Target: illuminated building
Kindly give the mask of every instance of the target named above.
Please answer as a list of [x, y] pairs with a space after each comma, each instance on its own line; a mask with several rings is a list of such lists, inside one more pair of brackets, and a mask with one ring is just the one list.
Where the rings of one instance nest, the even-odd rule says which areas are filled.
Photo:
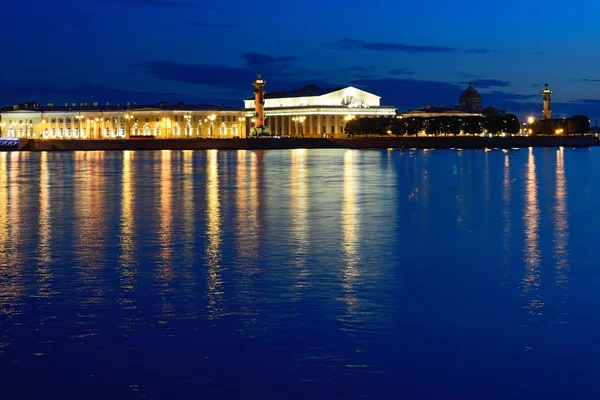
[[[265, 123], [272, 135], [299, 137], [321, 137], [342, 136], [345, 124], [352, 119], [366, 117], [395, 117], [397, 108], [389, 106], [380, 106], [380, 97], [376, 95], [350, 86], [332, 89], [326, 89], [313, 85], [307, 85], [298, 90], [267, 93], [264, 97], [264, 105]], [[245, 116], [252, 119], [255, 114], [255, 98], [245, 99]]]
[[84, 139], [99, 140], [122, 139], [139, 136], [161, 139], [224, 138], [246, 137], [246, 122], [242, 111], [230, 108], [201, 105], [185, 105], [181, 103], [174, 105], [163, 103], [148, 106], [135, 104], [122, 105], [76, 104], [61, 106], [50, 104], [43, 106], [32, 102], [1, 110], [0, 137], [36, 138], [51, 139]]

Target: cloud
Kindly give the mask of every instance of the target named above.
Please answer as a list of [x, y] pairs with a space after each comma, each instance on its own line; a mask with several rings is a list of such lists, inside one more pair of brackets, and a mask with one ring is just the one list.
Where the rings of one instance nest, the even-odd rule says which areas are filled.
[[369, 42], [353, 39], [342, 39], [331, 44], [330, 47], [342, 50], [353, 50], [362, 49], [383, 52], [393, 52], [416, 53], [451, 53], [456, 51], [458, 49], [442, 46], [432, 46], [410, 45], [397, 43], [381, 42]]
[[202, 6], [201, 2], [190, 0], [119, 0], [119, 2], [130, 5], [141, 6], [155, 7], [172, 8], [198, 8]]
[[[34, 101], [40, 103], [54, 103], [58, 105], [77, 103], [91, 103], [96, 101], [102, 104], [109, 102], [113, 104], [121, 103], [122, 104], [137, 102], [139, 104], [153, 104], [159, 101], [173, 101], [190, 100], [189, 96], [180, 93], [148, 91], [140, 91], [142, 90], [116, 88], [109, 85], [85, 84], [66, 85], [62, 83], [56, 85], [48, 84], [24, 83], [26, 84], [18, 84], [4, 85], [0, 86], [0, 91], [3, 95], [1, 98], [3, 104], [16, 104], [28, 101]], [[204, 93], [208, 96], [213, 97], [210, 93]], [[18, 94], [18, 98], [14, 95]]]
[[537, 52], [533, 52], [533, 55], [541, 56], [547, 54], [547, 52], [545, 51], [535, 51]]
[[540, 87], [544, 85], [537, 83], [533, 83], [535, 84], [531, 84], [531, 87]]
[[246, 68], [238, 68], [221, 65], [193, 64], [178, 63], [171, 61], [147, 61], [139, 64], [146, 73], [156, 78], [163, 80], [210, 86], [229, 89], [234, 88], [239, 88], [249, 84], [249, 80], [254, 79], [255, 75], [254, 69]]
[[373, 75], [367, 74], [358, 74], [355, 76], [359, 79], [372, 79], [373, 77]]
[[474, 48], [470, 48], [472, 49], [468, 49], [464, 50], [465, 53], [480, 54], [489, 54], [496, 53], [496, 51], [488, 49]]
[[[161, 80], [208, 86], [222, 90], [238, 91], [240, 100], [252, 94], [251, 81], [256, 78], [255, 64], [251, 67], [233, 67], [221, 65], [195, 64], [178, 63], [172, 61], [165, 60], [161, 61], [149, 61], [138, 64], [147, 74]], [[327, 79], [315, 76], [307, 77], [312, 72], [307, 70], [299, 70], [292, 67], [288, 68], [280, 68], [281, 64], [276, 63], [272, 64], [260, 64], [265, 79], [269, 82], [268, 91], [291, 90], [302, 87], [309, 83], [324, 87], [330, 86]], [[264, 58], [251, 58], [255, 62], [263, 63]], [[280, 57], [279, 60], [288, 59], [288, 57]]]
[[415, 73], [409, 70], [411, 69], [408, 68], [398, 68], [389, 71], [389, 74], [394, 75], [414, 75]]
[[582, 81], [589, 82], [600, 82], [600, 79], [589, 79], [585, 78], [583, 79], [582, 80]]
[[445, 73], [450, 74], [454, 74], [461, 78], [466, 79], [472, 79], [479, 78], [481, 75], [470, 73], [463, 72], [457, 71], [444, 71]]
[[351, 66], [353, 67], [346, 68], [345, 71], [369, 71], [374, 69], [374, 66]]
[[[493, 87], [506, 87], [510, 85], [510, 82], [503, 81], [494, 79], [476, 79], [471, 82], [470, 82], [474, 87], [479, 88], [487, 89]], [[462, 82], [462, 84], [469, 84], [469, 82]]]
[[251, 67], [273, 66], [277, 64], [282, 64], [296, 62], [301, 60], [299, 57], [293, 56], [273, 57], [265, 54], [259, 53], [248, 53], [241, 55], [245, 60], [246, 66]]
[[247, 28], [247, 26], [235, 24], [221, 23], [214, 23], [203, 21], [192, 21], [191, 24], [196, 27], [209, 28], [214, 28], [235, 29], [242, 29]]

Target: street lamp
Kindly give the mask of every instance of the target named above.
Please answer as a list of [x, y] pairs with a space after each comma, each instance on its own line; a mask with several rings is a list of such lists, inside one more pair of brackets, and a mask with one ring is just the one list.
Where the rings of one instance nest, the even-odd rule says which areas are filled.
[[130, 127], [130, 122], [134, 117], [128, 110], [124, 117], [127, 123], [127, 132], [128, 136], [131, 136]]
[[211, 114], [211, 115], [207, 117], [210, 121], [211, 123], [209, 127], [209, 136], [213, 137], [214, 135], [214, 127], [213, 123], [216, 118], [216, 116], [215, 114]]
[[301, 124], [302, 131], [302, 135], [300, 136], [304, 137], [304, 129], [302, 124], [303, 124], [306, 119], [306, 117], [304, 116], [299, 116], [297, 117], [293, 117], [292, 119], [293, 121]]
[[190, 113], [188, 112], [184, 115], [184, 119], [186, 120], [186, 125], [185, 129], [186, 137], [190, 138], [192, 130], [191, 127], [191, 121], [192, 117]]
[[535, 118], [533, 116], [529, 116], [527, 120], [529, 124], [531, 124], [535, 122]]

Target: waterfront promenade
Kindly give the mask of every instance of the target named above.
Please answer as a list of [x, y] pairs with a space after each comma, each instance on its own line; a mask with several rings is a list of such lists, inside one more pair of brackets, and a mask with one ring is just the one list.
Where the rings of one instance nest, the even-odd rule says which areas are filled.
[[180, 139], [152, 140], [55, 140], [23, 139], [19, 141], [18, 150], [27, 151], [135, 150], [191, 150], [214, 149], [249, 150], [274, 149], [315, 148], [348, 148], [357, 149], [380, 148], [488, 148], [551, 147], [563, 146], [568, 147], [581, 147], [598, 146], [600, 142], [598, 138], [590, 136], [546, 136], [478, 137], [463, 137], [374, 137], [352, 138], [286, 138], [224, 139], [196, 139], [184, 140]]

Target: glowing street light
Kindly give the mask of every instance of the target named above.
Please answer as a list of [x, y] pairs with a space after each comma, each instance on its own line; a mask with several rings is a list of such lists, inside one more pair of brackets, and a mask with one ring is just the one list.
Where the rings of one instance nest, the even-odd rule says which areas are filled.
[[533, 124], [535, 122], [535, 118], [533, 116], [529, 116], [527, 120], [529, 124]]

